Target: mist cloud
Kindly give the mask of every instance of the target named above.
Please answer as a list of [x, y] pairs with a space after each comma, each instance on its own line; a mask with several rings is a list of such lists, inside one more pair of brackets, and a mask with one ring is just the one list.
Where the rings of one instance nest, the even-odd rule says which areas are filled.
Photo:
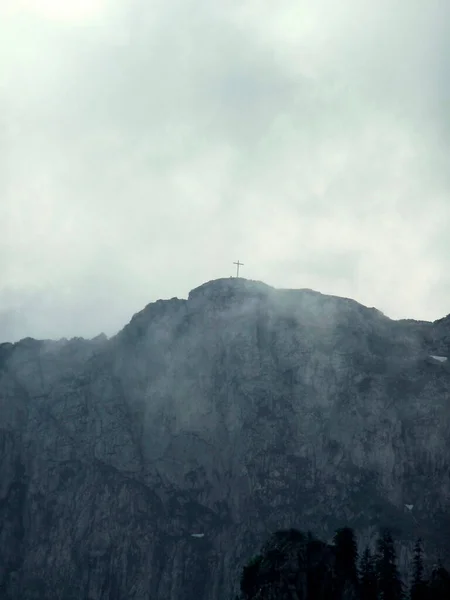
[[241, 275], [279, 287], [307, 287], [353, 298], [397, 318], [436, 319], [449, 312], [449, 117], [449, 9], [440, 1], [356, 2], [258, 2], [170, 0], [163, 2], [99, 2], [93, 12], [62, 17], [41, 9], [37, 0], [33, 9], [12, 1], [0, 16], [0, 155], [0, 311], [3, 315], [0, 338], [55, 337], [115, 332], [149, 301], [172, 296], [186, 297], [189, 290], [205, 281], [234, 274], [233, 260], [243, 260]]

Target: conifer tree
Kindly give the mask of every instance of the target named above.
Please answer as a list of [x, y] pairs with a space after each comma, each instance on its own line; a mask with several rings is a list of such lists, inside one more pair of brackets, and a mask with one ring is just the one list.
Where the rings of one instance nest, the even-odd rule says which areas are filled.
[[441, 562], [433, 568], [432, 572], [429, 585], [429, 600], [449, 600], [450, 596], [450, 575], [448, 571], [444, 568]]
[[358, 585], [358, 573], [357, 569], [358, 553], [356, 538], [353, 529], [347, 527], [337, 529], [333, 541], [335, 552], [336, 599], [345, 598], [345, 599], [356, 598]]
[[377, 552], [376, 567], [378, 594], [378, 600], [403, 600], [403, 593], [402, 584], [397, 564], [396, 554], [392, 536], [387, 529], [381, 533], [377, 543]]
[[359, 584], [360, 600], [377, 600], [377, 580], [375, 566], [375, 561], [369, 547], [366, 547], [361, 557], [359, 572]]
[[410, 594], [410, 600], [426, 600], [427, 596], [427, 587], [423, 576], [424, 572], [423, 559], [423, 553], [422, 540], [419, 538], [416, 543], [414, 548], [413, 565], [413, 570]]

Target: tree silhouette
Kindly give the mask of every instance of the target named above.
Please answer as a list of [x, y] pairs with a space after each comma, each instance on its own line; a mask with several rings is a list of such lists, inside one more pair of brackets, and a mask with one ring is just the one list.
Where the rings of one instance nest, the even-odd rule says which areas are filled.
[[305, 534], [294, 529], [276, 532], [263, 547], [260, 554], [249, 562], [244, 568], [241, 579], [241, 598], [248, 600], [328, 600], [334, 597], [333, 577], [334, 557], [332, 548], [309, 533]]
[[432, 572], [429, 585], [429, 591], [428, 600], [449, 600], [450, 596], [450, 574], [443, 566], [440, 561], [433, 569]]
[[359, 584], [360, 600], [377, 600], [377, 579], [375, 565], [375, 560], [371, 552], [369, 547], [366, 547], [361, 557], [359, 571]]
[[[358, 550], [354, 531], [347, 526], [336, 531], [332, 546], [307, 533], [292, 529], [274, 532], [262, 547], [260, 552], [244, 566], [240, 582], [240, 596], [234, 600], [404, 600], [403, 586], [399, 572], [393, 538], [388, 530], [381, 532], [377, 542], [375, 556], [367, 546], [360, 559], [358, 568]], [[409, 600], [450, 600], [450, 575], [441, 562], [434, 566], [429, 583], [424, 578], [423, 542], [419, 539], [415, 544]]]
[[378, 600], [403, 600], [403, 588], [398, 569], [395, 549], [392, 536], [388, 530], [384, 530], [381, 534], [377, 542], [376, 572], [377, 578]]
[[245, 567], [244, 565], [243, 571], [241, 576], [240, 585], [241, 593], [246, 597], [252, 598], [256, 593], [258, 588], [258, 575], [262, 559], [262, 555], [258, 555], [253, 557]]
[[427, 586], [424, 580], [423, 552], [422, 541], [420, 537], [416, 542], [414, 549], [413, 564], [413, 570], [410, 594], [410, 600], [427, 600]]
[[331, 547], [319, 540], [315, 538], [308, 532], [307, 545], [307, 568], [306, 573], [307, 589], [306, 600], [327, 600], [335, 597], [334, 560], [334, 554]]
[[358, 553], [356, 538], [353, 529], [345, 527], [337, 530], [334, 537], [333, 542], [335, 550], [335, 566], [336, 588], [336, 599], [344, 598], [347, 599], [356, 598], [358, 590], [358, 573], [357, 569]]

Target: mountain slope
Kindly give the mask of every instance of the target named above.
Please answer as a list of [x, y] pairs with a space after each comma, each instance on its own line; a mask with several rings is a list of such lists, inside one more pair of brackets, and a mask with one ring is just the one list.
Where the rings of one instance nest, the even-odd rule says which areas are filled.
[[450, 371], [446, 357], [450, 354], [449, 317], [436, 322], [392, 321], [378, 311], [351, 300], [323, 295], [311, 290], [277, 290], [260, 282], [231, 278], [209, 282], [191, 291], [187, 300], [175, 299], [148, 304], [115, 338], [55, 342], [28, 340], [0, 346], [0, 590], [8, 599], [147, 599], [230, 598], [242, 565], [272, 530], [293, 527], [312, 530], [326, 540], [339, 525], [354, 526], [363, 542], [370, 541], [380, 525], [395, 525], [395, 537], [401, 540], [400, 559], [405, 560], [418, 534], [428, 541], [430, 556], [450, 555], [449, 529], [450, 483]]

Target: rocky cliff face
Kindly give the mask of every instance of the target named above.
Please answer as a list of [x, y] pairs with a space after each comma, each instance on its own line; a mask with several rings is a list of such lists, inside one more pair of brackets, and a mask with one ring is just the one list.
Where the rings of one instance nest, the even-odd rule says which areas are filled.
[[230, 599], [243, 564], [269, 534], [279, 528], [310, 529], [327, 540], [337, 526], [354, 526], [362, 543], [373, 540], [379, 526], [390, 525], [399, 542], [400, 560], [407, 559], [416, 536], [425, 538], [430, 557], [450, 555], [450, 367], [445, 359], [450, 353], [450, 317], [434, 322], [392, 321], [378, 311], [346, 299], [327, 296], [308, 290], [276, 290], [260, 282], [232, 278], [209, 282], [192, 291], [187, 300], [175, 299], [148, 304], [116, 337], [54, 342], [30, 340], [0, 345], [0, 598], [11, 600]]

